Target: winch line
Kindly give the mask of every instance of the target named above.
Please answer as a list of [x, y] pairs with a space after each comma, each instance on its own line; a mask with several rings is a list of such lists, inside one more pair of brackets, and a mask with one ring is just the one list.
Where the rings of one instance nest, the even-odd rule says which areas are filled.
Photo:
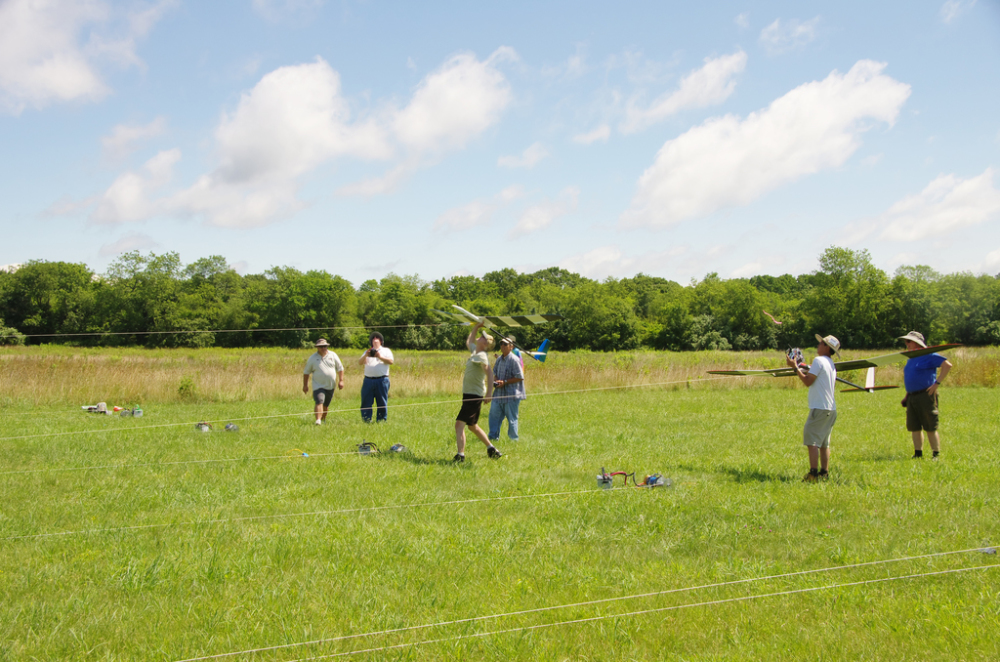
[[987, 565], [897, 576], [775, 592], [750, 596], [744, 596], [692, 603], [577, 619], [566, 621], [513, 628], [480, 633], [475, 633], [422, 641], [391, 645], [295, 659], [287, 662], [304, 662], [369, 653], [380, 652], [418, 646], [456, 641], [464, 639], [485, 638], [506, 634], [523, 633], [557, 627], [602, 621], [617, 618], [623, 618], [692, 608], [714, 606], [730, 603], [746, 602], [759, 599], [778, 597], [903, 580], [960, 573], [999, 567], [1000, 563]]
[[471, 499], [362, 507], [304, 512], [246, 516], [149, 524], [76, 530], [0, 537], [0, 541], [10, 541], [62, 537], [91, 534], [125, 532], [158, 529], [185, 526], [194, 526], [311, 517], [329, 517], [348, 514], [374, 512], [493, 502], [594, 494], [600, 493], [629, 492], [633, 490], [609, 490], [591, 489], [551, 493], [484, 497]]
[[591, 600], [581, 602], [543, 607], [413, 626], [340, 636], [209, 655], [179, 660], [175, 662], [198, 662], [286, 649], [327, 644], [354, 639], [381, 636], [434, 628], [451, 626], [511, 617], [639, 599], [761, 582], [815, 574], [912, 561], [983, 551], [983, 547], [871, 561], [821, 568], [686, 587], [682, 587], [652, 592]]
[[[220, 463], [270, 460], [280, 459], [293, 460], [306, 456], [298, 455], [283, 455], [279, 456], [261, 456], [233, 458], [190, 460], [142, 463], [127, 463], [91, 466], [59, 468], [47, 468], [9, 471], [1, 471], [0, 475], [10, 475], [52, 472], [87, 471], [115, 469], [168, 466], [179, 465]], [[309, 453], [308, 458], [351, 455], [357, 455], [357, 450], [347, 452], [323, 453]]]
[[[14, 440], [92, 434], [102, 434], [128, 431], [133, 432], [155, 429], [174, 427], [193, 426], [200, 422], [221, 423], [236, 421], [241, 422], [310, 415], [314, 415], [314, 409], [305, 412], [248, 417], [231, 417], [206, 421], [195, 421], [126, 428], [116, 428], [35, 434], [4, 437], [0, 437], [0, 442]], [[639, 384], [627, 384], [601, 387], [532, 393], [532, 398], [547, 396], [664, 386], [686, 383], [700, 383], [719, 380], [730, 380], [728, 376], [701, 378], [696, 380], [686, 379], [663, 382]], [[411, 403], [394, 404], [389, 407], [395, 409], [452, 404], [461, 401], [454, 398], [445, 400]], [[329, 409], [326, 414], [336, 414], [359, 411], [357, 406], [343, 409]], [[512, 395], [491, 398], [497, 400], [516, 397]]]
[[163, 335], [220, 333], [243, 333], [297, 331], [377, 329], [402, 328], [417, 328], [451, 326], [458, 326], [462, 325], [455, 322], [441, 322], [430, 324], [377, 325], [331, 326], [274, 328], [234, 329], [184, 330], [116, 332], [85, 332], [30, 334], [22, 333], [1, 335], [0, 339], [19, 337], [29, 338], [54, 337], [73, 337]]

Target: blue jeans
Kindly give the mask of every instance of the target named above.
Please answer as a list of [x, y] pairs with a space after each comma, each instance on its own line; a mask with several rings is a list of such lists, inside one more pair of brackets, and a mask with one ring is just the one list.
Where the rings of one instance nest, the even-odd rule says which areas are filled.
[[379, 422], [387, 420], [387, 402], [390, 385], [390, 381], [387, 375], [385, 378], [375, 378], [365, 377], [363, 381], [361, 392], [361, 415], [364, 422], [371, 422], [372, 414], [372, 402], [374, 401], [377, 405], [377, 412], [376, 421]]
[[489, 415], [489, 429], [488, 438], [491, 440], [498, 440], [500, 435], [500, 430], [503, 420], [506, 418], [508, 422], [508, 437], [513, 441], [518, 440], [518, 416], [520, 400], [513, 398], [500, 398], [492, 400]]

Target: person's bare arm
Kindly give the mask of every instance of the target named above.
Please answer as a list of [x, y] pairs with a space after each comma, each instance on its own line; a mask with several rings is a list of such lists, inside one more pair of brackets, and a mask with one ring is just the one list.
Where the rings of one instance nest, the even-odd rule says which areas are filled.
[[487, 379], [486, 383], [487, 387], [486, 395], [483, 401], [487, 404], [491, 403], [493, 387], [494, 374], [491, 366], [487, 363], [486, 370], [486, 375]]
[[338, 388], [343, 391], [344, 385], [344, 371], [342, 370], [338, 372]]
[[467, 338], [466, 343], [466, 347], [470, 344], [475, 342], [479, 331], [484, 325], [484, 322], [481, 320], [474, 325]]
[[786, 357], [786, 364], [794, 369], [796, 375], [807, 387], [812, 385], [816, 380], [818, 376], [807, 372], [803, 372], [799, 365], [795, 361], [792, 357]]
[[303, 391], [304, 393], [308, 393], [309, 380], [309, 374], [303, 374]]

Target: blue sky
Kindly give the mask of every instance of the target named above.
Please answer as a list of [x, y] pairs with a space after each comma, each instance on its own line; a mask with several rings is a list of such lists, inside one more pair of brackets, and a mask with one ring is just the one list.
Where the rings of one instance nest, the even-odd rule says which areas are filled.
[[512, 267], [525, 273], [556, 265], [596, 279], [649, 273], [685, 283], [715, 271], [724, 278], [814, 271], [819, 254], [830, 245], [868, 250], [882, 270], [923, 263], [941, 272], [1000, 273], [1000, 7], [996, 0], [873, 3], [455, 2], [428, 3], [285, 0], [107, 2], [103, 0], [0, 0], [0, 266], [36, 259], [82, 262], [101, 272], [123, 251], [178, 252], [185, 263], [218, 253], [245, 274], [282, 266], [330, 271], [357, 283], [392, 272], [432, 279]]

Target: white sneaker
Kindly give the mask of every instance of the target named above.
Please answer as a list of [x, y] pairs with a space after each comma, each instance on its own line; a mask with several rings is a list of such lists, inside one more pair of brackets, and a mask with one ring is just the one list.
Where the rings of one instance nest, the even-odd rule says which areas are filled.
[[322, 419], [316, 419], [314, 423], [316, 425], [322, 425], [323, 422]]

